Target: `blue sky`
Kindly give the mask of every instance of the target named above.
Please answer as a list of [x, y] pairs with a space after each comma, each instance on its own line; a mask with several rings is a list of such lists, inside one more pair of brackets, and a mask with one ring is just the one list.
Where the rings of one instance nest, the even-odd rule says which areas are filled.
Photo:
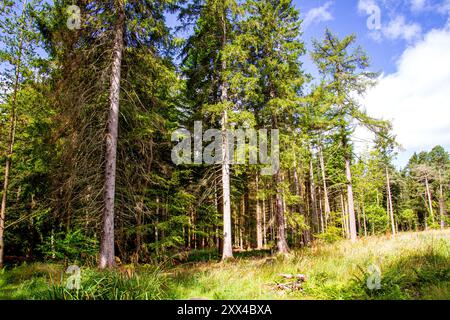
[[[361, 103], [370, 115], [392, 121], [397, 139], [402, 147], [395, 162], [396, 166], [404, 166], [413, 153], [430, 149], [437, 144], [443, 145], [448, 151], [450, 148], [450, 0], [297, 0], [294, 1], [304, 20], [304, 38], [310, 48], [312, 38], [322, 38], [324, 27], [328, 27], [342, 37], [354, 32], [357, 36], [357, 41], [366, 51], [371, 58], [372, 70], [382, 72], [377, 86], [369, 91], [367, 95], [361, 98]], [[367, 131], [359, 129], [355, 133], [355, 141], [364, 140], [357, 147], [361, 148], [372, 137]], [[316, 74], [315, 69], [308, 57], [305, 57], [304, 66], [309, 73]]]

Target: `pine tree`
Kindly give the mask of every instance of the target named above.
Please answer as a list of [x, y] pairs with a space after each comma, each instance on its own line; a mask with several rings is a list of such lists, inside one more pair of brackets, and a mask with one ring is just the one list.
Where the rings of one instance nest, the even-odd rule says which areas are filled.
[[222, 135], [221, 148], [222, 212], [223, 216], [223, 240], [222, 259], [228, 259], [233, 257], [232, 244], [231, 215], [230, 163], [229, 136], [229, 117], [232, 107], [230, 102], [228, 77], [229, 67], [225, 52], [233, 37], [234, 30], [231, 20], [237, 8], [234, 0], [208, 0], [203, 3], [194, 3], [194, 9], [189, 8], [197, 14], [192, 15], [197, 18], [194, 34], [188, 39], [185, 51], [185, 72], [188, 77], [187, 84], [194, 104], [194, 108], [203, 113], [209, 114], [215, 117], [219, 114]]
[[[257, 86], [252, 90], [253, 98], [257, 101], [254, 112], [258, 115], [257, 123], [261, 127], [268, 127], [281, 131], [280, 146], [280, 154], [289, 148], [289, 133], [294, 123], [293, 119], [298, 109], [300, 91], [304, 81], [299, 58], [304, 52], [304, 44], [299, 40], [300, 32], [300, 21], [298, 12], [290, 0], [270, 1], [256, 1], [248, 0], [245, 6], [248, 17], [243, 23], [242, 28], [243, 37], [241, 45], [249, 51], [249, 62], [253, 65], [252, 72], [249, 76], [257, 79]], [[275, 195], [275, 208], [277, 227], [277, 245], [279, 253], [287, 253], [289, 249], [286, 238], [285, 212], [286, 208], [283, 204], [283, 162], [280, 168], [276, 168], [273, 180]]]
[[373, 121], [359, 109], [358, 103], [352, 95], [353, 93], [362, 94], [370, 86], [374, 84], [373, 80], [377, 74], [365, 71], [369, 65], [369, 59], [359, 46], [351, 52], [350, 51], [356, 39], [355, 35], [348, 36], [341, 40], [336, 36], [332, 34], [330, 30], [326, 30], [324, 38], [322, 42], [314, 41], [314, 48], [312, 56], [327, 84], [327, 89], [333, 94], [334, 99], [336, 126], [340, 136], [341, 146], [344, 152], [344, 157], [347, 191], [347, 200], [349, 215], [349, 227], [350, 237], [352, 241], [357, 241], [357, 234], [355, 210], [352, 181], [351, 166], [352, 153], [351, 148], [350, 137], [352, 132], [351, 127], [356, 119], [370, 128], [373, 128], [380, 124]]
[[6, 161], [3, 179], [2, 197], [0, 211], [0, 269], [3, 265], [4, 251], [4, 232], [7, 207], [9, 183], [11, 174], [12, 160], [14, 150], [18, 115], [18, 96], [22, 86], [22, 83], [31, 77], [31, 65], [33, 60], [35, 60], [35, 47], [36, 33], [32, 25], [31, 7], [39, 4], [35, 1], [28, 5], [27, 0], [23, 0], [20, 7], [6, 1], [0, 10], [2, 17], [0, 24], [0, 32], [2, 35], [2, 49], [0, 52], [0, 61], [4, 67], [2, 74], [2, 99], [9, 108], [9, 126], [6, 151]]

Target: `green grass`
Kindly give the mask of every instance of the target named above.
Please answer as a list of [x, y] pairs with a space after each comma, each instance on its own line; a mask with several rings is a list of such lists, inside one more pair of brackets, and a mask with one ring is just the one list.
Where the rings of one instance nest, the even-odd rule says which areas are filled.
[[[385, 237], [372, 237], [360, 240], [356, 245], [348, 241], [343, 241], [332, 244], [319, 244], [307, 249], [296, 251], [286, 257], [278, 257], [273, 260], [265, 258], [238, 258], [234, 261], [223, 263], [202, 263], [174, 269], [169, 284], [169, 297], [175, 299], [203, 298], [216, 299], [329, 299], [337, 300], [354, 299], [450, 299], [450, 230], [421, 233], [404, 233], [393, 238]], [[272, 286], [283, 281], [278, 274], [305, 274], [307, 279], [303, 286], [303, 291], [274, 291]], [[381, 289], [372, 291], [367, 288], [368, 268], [373, 263], [381, 268]]]
[[[100, 272], [91, 268], [82, 268], [81, 290], [67, 290], [64, 284], [67, 277], [63, 272], [63, 266], [37, 263], [18, 267], [0, 272], [0, 299], [191, 299], [196, 298], [219, 299], [331, 299], [336, 300], [359, 299], [437, 299], [450, 300], [450, 230], [417, 233], [408, 233], [400, 234], [395, 237], [371, 237], [363, 239], [354, 244], [348, 241], [342, 241], [332, 244], [317, 244], [313, 247], [296, 251], [287, 256], [270, 257], [268, 252], [249, 251], [236, 254], [236, 260], [224, 262], [210, 261], [219, 257], [214, 251], [193, 251], [188, 257], [186, 263], [173, 267], [160, 268], [149, 266], [139, 266], [131, 280], [117, 272]], [[281, 279], [278, 274], [305, 274], [306, 278], [302, 290], [274, 290], [276, 284], [290, 281]], [[381, 290], [369, 290], [366, 283], [369, 276], [368, 267], [374, 263], [381, 269]]]

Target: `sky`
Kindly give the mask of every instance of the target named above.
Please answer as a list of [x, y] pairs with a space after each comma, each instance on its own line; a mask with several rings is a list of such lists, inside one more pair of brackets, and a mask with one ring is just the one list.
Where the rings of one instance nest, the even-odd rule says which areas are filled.
[[[371, 116], [393, 121], [394, 133], [402, 147], [395, 162], [396, 166], [404, 166], [414, 152], [427, 151], [439, 144], [450, 151], [450, 0], [331, 0], [327, 1], [311, 0], [295, 1], [303, 19], [304, 37], [310, 47], [311, 39], [322, 37], [324, 28], [328, 27], [342, 37], [353, 32], [357, 35], [357, 43], [361, 45], [371, 58], [371, 70], [381, 72], [377, 85], [360, 98], [361, 104]], [[365, 142], [372, 137], [367, 131], [359, 129], [355, 132], [355, 141]], [[309, 58], [305, 57], [304, 65], [306, 70], [313, 74], [318, 74]]]
[[[371, 70], [381, 73], [377, 85], [360, 98], [361, 104], [371, 116], [392, 121], [397, 140], [401, 145], [394, 165], [403, 167], [414, 152], [427, 151], [439, 144], [450, 151], [450, 0], [293, 0], [303, 20], [303, 38], [309, 50], [313, 39], [322, 39], [326, 26], [341, 37], [354, 33], [357, 37], [357, 44], [362, 46], [371, 58]], [[370, 133], [362, 129], [357, 129], [354, 138], [357, 150], [361, 151], [373, 137]], [[302, 58], [304, 69], [314, 76], [318, 75], [317, 71], [308, 55]], [[169, 25], [175, 23], [175, 17], [169, 15], [168, 20]]]

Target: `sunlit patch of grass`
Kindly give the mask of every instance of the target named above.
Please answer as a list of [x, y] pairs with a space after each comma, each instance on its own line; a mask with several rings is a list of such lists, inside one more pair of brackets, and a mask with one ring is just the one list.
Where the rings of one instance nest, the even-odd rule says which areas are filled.
[[59, 279], [60, 275], [61, 266], [56, 264], [32, 263], [34, 264], [24, 264], [15, 268], [10, 270], [4, 269], [0, 271], [0, 299], [40, 299], [42, 295], [48, 290], [48, 284]]
[[[64, 282], [67, 276], [62, 265], [37, 263], [0, 271], [0, 299], [193, 299], [197, 298], [249, 300], [283, 299], [328, 299], [339, 300], [362, 299], [443, 299], [450, 300], [450, 230], [416, 233], [406, 233], [395, 236], [369, 237], [354, 243], [344, 240], [332, 244], [316, 243], [313, 247], [294, 251], [286, 256], [268, 256], [268, 252], [249, 251], [237, 254], [234, 260], [218, 263], [218, 256], [211, 251], [203, 252], [193, 252], [187, 263], [172, 267], [138, 266], [134, 276], [128, 277], [117, 271], [102, 272], [90, 267], [82, 268], [81, 289], [77, 291], [67, 289]], [[301, 290], [274, 290], [283, 280], [279, 274], [305, 274], [306, 279]], [[373, 264], [379, 266], [381, 273], [381, 289], [371, 291], [366, 284], [369, 276], [368, 267]]]
[[81, 284], [79, 289], [68, 289], [65, 283], [53, 285], [46, 293], [44, 297], [53, 300], [156, 300], [164, 298], [163, 283], [165, 278], [162, 274], [162, 270], [157, 267], [146, 266], [141, 268], [137, 273], [130, 277], [125, 276], [119, 272], [115, 271], [101, 271], [90, 269], [84, 270], [81, 279]]
[[[356, 299], [449, 299], [450, 247], [450, 230], [419, 233], [410, 233], [400, 234], [395, 237], [370, 237], [354, 243], [343, 241], [332, 244], [322, 244], [294, 252], [287, 257], [274, 259], [267, 263], [267, 259], [255, 259], [249, 260], [239, 259], [225, 263], [204, 263], [186, 268], [176, 268], [169, 284], [169, 294], [170, 298], [185, 299], [200, 297], [212, 299], [335, 299], [339, 300]], [[280, 281], [279, 273], [296, 274], [301, 273], [307, 276], [303, 291], [281, 293], [270, 290], [270, 284]], [[369, 290], [366, 283], [368, 275], [367, 269], [370, 264], [378, 265], [381, 270], [381, 290]]]
[[82, 268], [81, 277], [81, 285], [79, 289], [69, 289], [66, 284], [67, 276], [62, 265], [54, 265], [37, 263], [28, 265], [24, 264], [11, 270], [2, 270], [0, 276], [0, 299], [41, 299], [64, 300], [140, 300], [161, 299], [165, 297], [164, 284], [166, 279], [161, 268], [154, 266], [141, 265], [131, 277], [116, 270], [110, 271], [101, 271], [90, 268]]

